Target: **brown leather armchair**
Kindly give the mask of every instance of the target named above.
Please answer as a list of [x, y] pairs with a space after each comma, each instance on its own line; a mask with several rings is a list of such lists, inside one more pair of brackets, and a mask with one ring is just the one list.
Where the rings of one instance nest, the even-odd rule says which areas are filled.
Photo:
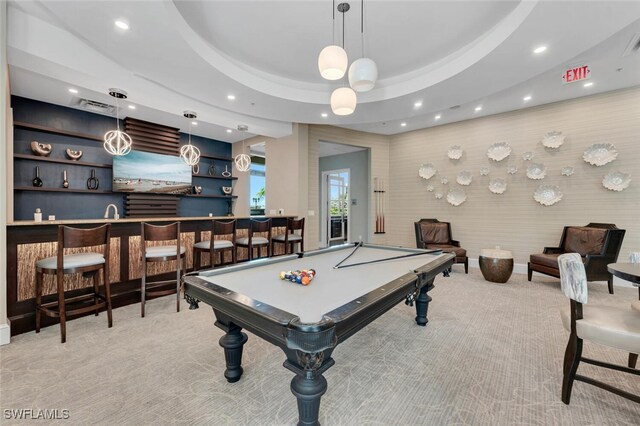
[[441, 222], [436, 219], [421, 219], [417, 222], [414, 221], [416, 241], [416, 247], [426, 249], [440, 249], [446, 252], [451, 252], [456, 254], [455, 263], [459, 263], [464, 264], [465, 271], [468, 275], [468, 257], [465, 249], [460, 247], [460, 242], [452, 239], [451, 227], [449, 222]]
[[590, 223], [585, 226], [566, 226], [563, 231], [559, 247], [545, 247], [542, 254], [532, 254], [528, 263], [528, 281], [531, 281], [533, 271], [560, 278], [559, 268], [557, 259], [560, 254], [567, 253], [579, 253], [584, 263], [588, 281], [607, 281], [610, 295], [614, 293], [612, 276], [607, 270], [607, 265], [616, 262], [624, 238], [625, 230], [617, 228], [614, 224]]

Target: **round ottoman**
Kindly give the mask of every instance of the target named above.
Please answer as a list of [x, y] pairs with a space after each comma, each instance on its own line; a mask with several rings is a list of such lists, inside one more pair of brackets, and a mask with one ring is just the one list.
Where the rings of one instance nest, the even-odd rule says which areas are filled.
[[514, 263], [512, 253], [509, 251], [497, 248], [495, 249], [482, 249], [479, 258], [479, 266], [485, 280], [497, 283], [506, 283], [509, 279], [513, 271], [513, 267]]

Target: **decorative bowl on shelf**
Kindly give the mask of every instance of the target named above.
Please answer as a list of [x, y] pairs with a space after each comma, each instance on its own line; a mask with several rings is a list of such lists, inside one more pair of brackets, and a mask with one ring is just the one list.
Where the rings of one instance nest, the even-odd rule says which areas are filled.
[[515, 165], [511, 165], [507, 167], [507, 173], [513, 175], [515, 175], [518, 171], [518, 167]]
[[447, 194], [447, 202], [452, 205], [454, 206], [458, 206], [465, 202], [467, 198], [467, 196], [464, 190], [460, 188], [455, 188], [457, 189], [450, 190]]
[[456, 181], [459, 185], [466, 186], [470, 185], [472, 181], [472, 175], [470, 171], [463, 171], [459, 172], [456, 178]]
[[433, 185], [429, 184], [426, 188], [428, 192], [433, 192], [435, 189]]
[[546, 184], [543, 184], [538, 187], [533, 196], [534, 200], [541, 204], [545, 206], [550, 206], [555, 204], [559, 202], [562, 198], [563, 194], [558, 186]]
[[533, 152], [529, 151], [525, 152], [524, 152], [522, 156], [523, 160], [528, 161], [532, 160], [534, 157], [534, 156]]
[[454, 145], [449, 148], [448, 153], [448, 158], [454, 160], [458, 160], [462, 157], [463, 153], [463, 151], [462, 147], [458, 145]]
[[491, 145], [488, 150], [487, 153], [488, 158], [495, 161], [501, 161], [508, 157], [511, 153], [511, 148], [508, 142], [498, 142]]
[[480, 175], [483, 176], [487, 176], [489, 173], [489, 168], [487, 167], [481, 167], [479, 171]]
[[561, 169], [561, 174], [564, 176], [570, 176], [574, 174], [574, 167], [568, 166], [566, 166]]
[[435, 175], [437, 171], [435, 167], [432, 163], [426, 163], [421, 166], [418, 172], [419, 176], [424, 179], [428, 180], [429, 179]]
[[613, 144], [609, 143], [598, 143], [592, 145], [584, 151], [583, 157], [584, 161], [592, 165], [601, 166], [613, 161], [617, 158], [618, 153]]
[[554, 131], [546, 133], [543, 137], [542, 144], [547, 148], [556, 149], [563, 145], [565, 138], [561, 131]]
[[231, 195], [233, 188], [231, 187], [226, 186], [222, 186], [221, 188], [222, 192], [226, 195]]
[[68, 158], [74, 161], [75, 161], [79, 160], [82, 156], [83, 155], [83, 151], [81, 150], [74, 150], [67, 148], [65, 151]]
[[612, 171], [603, 177], [602, 184], [606, 189], [618, 192], [623, 190], [629, 187], [631, 180], [630, 174], [617, 171]]
[[50, 155], [52, 150], [52, 148], [51, 144], [49, 144], [41, 143], [35, 140], [31, 142], [30, 146], [33, 153], [38, 156], [42, 156], [45, 157]]
[[538, 180], [543, 179], [546, 175], [546, 166], [543, 165], [545, 164], [539, 163], [533, 163], [529, 166], [528, 166], [526, 174], [529, 179]]
[[495, 194], [501, 194], [505, 192], [507, 188], [507, 183], [504, 179], [500, 178], [495, 178], [490, 180], [488, 187], [490, 191], [491, 192]]

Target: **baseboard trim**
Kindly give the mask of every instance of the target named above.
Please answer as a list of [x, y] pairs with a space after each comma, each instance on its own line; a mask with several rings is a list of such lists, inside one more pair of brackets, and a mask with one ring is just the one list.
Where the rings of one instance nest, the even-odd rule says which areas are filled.
[[10, 332], [10, 328], [9, 324], [0, 324], [0, 346], [5, 345], [10, 343], [10, 336], [11, 336]]

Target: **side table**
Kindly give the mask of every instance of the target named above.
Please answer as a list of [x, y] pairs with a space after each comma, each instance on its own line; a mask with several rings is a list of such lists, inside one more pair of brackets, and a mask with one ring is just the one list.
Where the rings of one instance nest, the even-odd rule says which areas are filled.
[[497, 283], [506, 283], [509, 279], [513, 271], [514, 262], [512, 253], [506, 250], [497, 249], [482, 249], [479, 258], [479, 266], [485, 280]]

